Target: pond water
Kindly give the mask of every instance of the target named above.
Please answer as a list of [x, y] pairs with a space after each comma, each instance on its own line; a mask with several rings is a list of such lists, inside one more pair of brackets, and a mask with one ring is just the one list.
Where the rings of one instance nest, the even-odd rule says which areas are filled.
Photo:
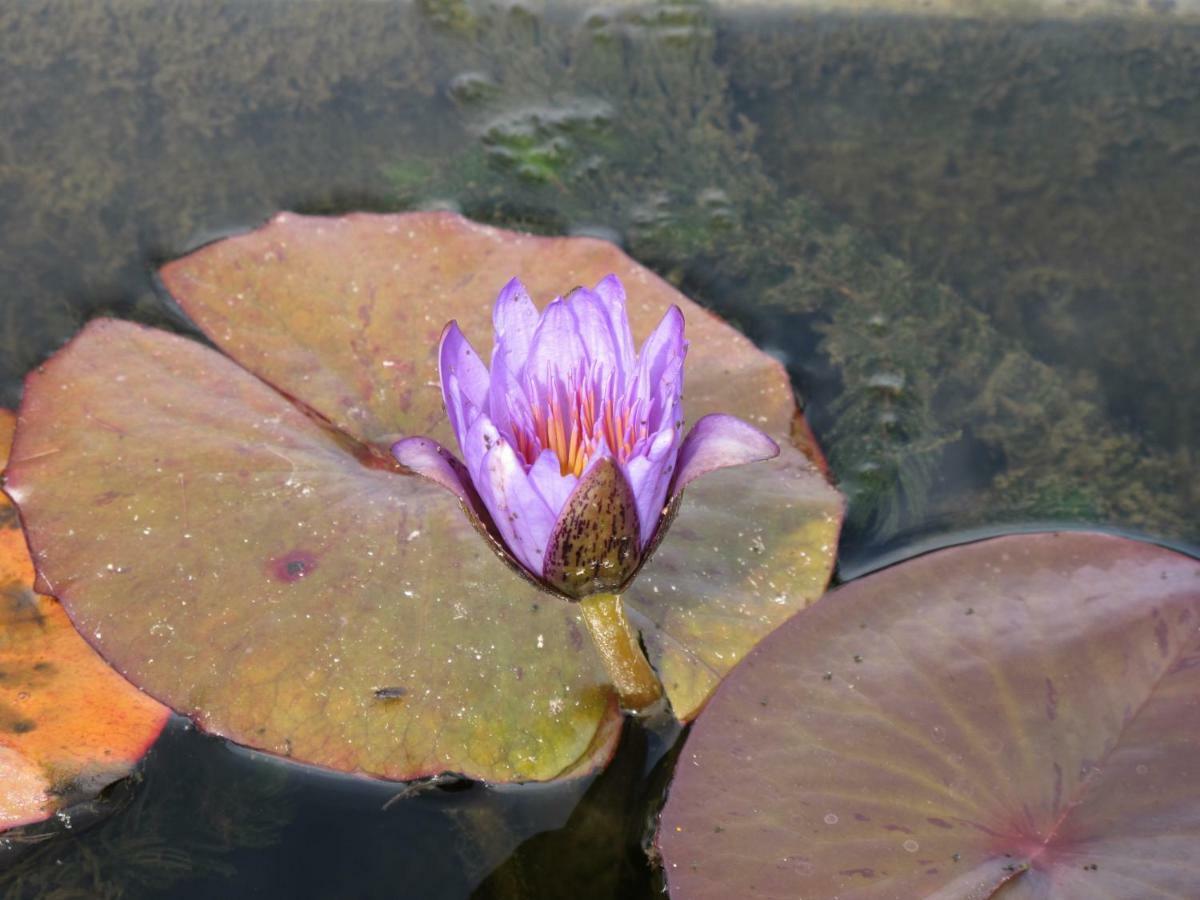
[[[26, 2], [0, 10], [0, 402], [17, 404], [23, 376], [95, 315], [117, 315], [196, 335], [155, 281], [156, 266], [218, 236], [254, 227], [279, 208], [311, 213], [450, 207], [487, 222], [542, 232], [603, 235], [741, 328], [785, 363], [851, 505], [838, 570], [844, 579], [932, 545], [1041, 524], [1092, 525], [1195, 548], [1200, 327], [1200, 25], [1167, 8], [1106, 17], [950, 17], [726, 10], [681, 3], [587, 10], [441, 0], [307, 3]], [[0, 877], [0, 894], [7, 897], [655, 897], [660, 886], [643, 852], [680, 733], [630, 726], [615, 761], [602, 775], [567, 785], [491, 789], [458, 781], [415, 790], [313, 773], [205, 737], [178, 720], [158, 744], [115, 815], [34, 850]]]

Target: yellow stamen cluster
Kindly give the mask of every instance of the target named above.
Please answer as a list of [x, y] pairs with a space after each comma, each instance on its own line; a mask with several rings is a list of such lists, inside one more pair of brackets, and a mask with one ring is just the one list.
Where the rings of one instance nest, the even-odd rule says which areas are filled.
[[546, 404], [531, 404], [532, 430], [527, 430], [514, 424], [513, 431], [517, 449], [529, 464], [534, 463], [542, 451], [548, 448], [555, 453], [560, 463], [560, 474], [580, 476], [601, 442], [605, 441], [618, 461], [623, 462], [631, 456], [636, 445], [648, 435], [647, 423], [639, 416], [638, 404], [616, 399], [598, 390], [594, 379], [585, 378], [561, 391], [552, 389]]

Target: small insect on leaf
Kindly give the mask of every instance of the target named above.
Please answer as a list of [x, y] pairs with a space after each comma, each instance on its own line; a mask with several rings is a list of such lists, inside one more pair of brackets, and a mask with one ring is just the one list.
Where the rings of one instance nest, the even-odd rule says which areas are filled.
[[376, 700], [396, 700], [404, 698], [408, 692], [407, 688], [400, 686], [384, 687], [376, 688], [373, 693]]

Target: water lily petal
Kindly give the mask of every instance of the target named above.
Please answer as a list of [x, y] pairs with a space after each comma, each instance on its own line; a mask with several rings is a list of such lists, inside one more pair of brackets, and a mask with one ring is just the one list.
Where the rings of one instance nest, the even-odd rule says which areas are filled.
[[513, 415], [520, 407], [514, 408], [513, 401], [522, 395], [519, 377], [528, 356], [530, 344], [539, 319], [539, 314], [522, 282], [514, 277], [502, 288], [493, 307], [494, 345], [491, 360], [491, 380], [487, 412], [502, 432], [511, 435]]
[[439, 371], [445, 405], [452, 426], [464, 452], [463, 439], [470, 425], [464, 406], [464, 401], [479, 409], [486, 409], [490, 378], [487, 370], [478, 354], [459, 328], [456, 321], [451, 321], [443, 331], [439, 349]]
[[597, 364], [623, 378], [626, 370], [622, 367], [618, 339], [612, 328], [605, 302], [588, 288], [577, 288], [565, 298], [557, 298], [548, 305], [535, 332], [524, 372], [543, 383], [550, 372], [572, 373], [581, 362], [586, 369]]
[[776, 442], [753, 426], [734, 416], [723, 414], [711, 414], [698, 419], [681, 446], [671, 492], [672, 496], [683, 490], [690, 482], [703, 475], [718, 469], [774, 458], [780, 453]]
[[667, 418], [675, 416], [682, 387], [683, 361], [686, 355], [688, 343], [684, 338], [684, 320], [680, 309], [673, 304], [642, 346], [638, 361], [638, 398], [647, 404], [651, 426], [655, 430], [675, 424]]
[[496, 528], [511, 553], [535, 576], [541, 577], [545, 552], [556, 517], [532, 483], [522, 463], [513, 449], [506, 441], [501, 440], [488, 450], [474, 482], [484, 504], [490, 513]]
[[472, 502], [468, 488], [469, 476], [462, 464], [443, 446], [430, 438], [418, 436], [401, 439], [392, 445], [391, 451], [395, 459], [402, 465], [448, 489], [471, 508]]
[[[685, 355], [688, 344], [684, 337], [684, 318], [678, 306], [672, 305], [642, 345], [638, 361], [640, 370], [651, 376], [660, 375], [673, 358]], [[651, 381], [657, 380], [653, 377]]]
[[465, 438], [462, 442], [463, 458], [466, 471], [472, 483], [478, 488], [483, 476], [484, 464], [488, 451], [506, 440], [487, 414], [466, 403], [467, 425]]
[[632, 351], [632, 339], [623, 305], [608, 285], [608, 299], [585, 286], [576, 288], [565, 299], [565, 308], [572, 316], [581, 343], [588, 354], [588, 361], [612, 366], [619, 375], [631, 372], [634, 359]]
[[527, 578], [528, 572], [524, 564], [515, 558], [495, 524], [492, 514], [482, 499], [466, 467], [438, 442], [422, 435], [398, 440], [391, 448], [396, 460], [419, 475], [436, 483], [454, 493], [462, 503], [477, 530], [492, 543], [497, 553], [505, 562]]
[[493, 309], [494, 340], [493, 365], [498, 355], [506, 357], [512, 371], [519, 371], [528, 355], [530, 344], [539, 319], [539, 314], [526, 288], [518, 278], [512, 278], [500, 291]]
[[683, 423], [682, 397], [684, 378], [684, 362], [687, 342], [679, 355], [672, 355], [666, 360], [656, 381], [648, 385], [649, 397], [646, 416], [651, 430], [678, 429]]
[[615, 274], [610, 274], [596, 284], [593, 292], [601, 302], [609, 320], [609, 326], [613, 336], [619, 364], [627, 371], [632, 371], [636, 362], [636, 353], [633, 338], [626, 311], [626, 295], [622, 284]]
[[643, 549], [648, 546], [659, 523], [662, 511], [667, 501], [668, 493], [675, 467], [679, 431], [673, 428], [661, 430], [655, 435], [646, 451], [630, 458], [624, 466], [624, 472], [636, 499], [640, 531], [639, 547]]
[[543, 451], [529, 471], [529, 477], [532, 483], [547, 505], [557, 515], [562, 510], [579, 479], [573, 474], [562, 475], [560, 462], [556, 453], [548, 449]]

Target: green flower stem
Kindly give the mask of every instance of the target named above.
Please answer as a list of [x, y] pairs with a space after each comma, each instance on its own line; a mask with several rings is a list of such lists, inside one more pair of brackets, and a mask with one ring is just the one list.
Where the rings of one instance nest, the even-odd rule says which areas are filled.
[[594, 643], [604, 662], [609, 676], [618, 692], [622, 706], [627, 711], [637, 713], [649, 708], [662, 697], [662, 686], [641, 649], [638, 632], [627, 619], [620, 595], [606, 593], [592, 594], [580, 601], [580, 607]]

